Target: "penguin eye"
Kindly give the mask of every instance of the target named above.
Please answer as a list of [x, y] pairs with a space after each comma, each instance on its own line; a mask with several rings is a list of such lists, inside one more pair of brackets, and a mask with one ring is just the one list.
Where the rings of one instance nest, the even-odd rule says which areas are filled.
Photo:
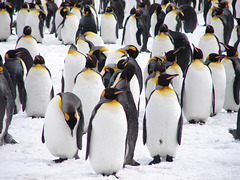
[[70, 118], [68, 114], [64, 112], [64, 115], [67, 122]]

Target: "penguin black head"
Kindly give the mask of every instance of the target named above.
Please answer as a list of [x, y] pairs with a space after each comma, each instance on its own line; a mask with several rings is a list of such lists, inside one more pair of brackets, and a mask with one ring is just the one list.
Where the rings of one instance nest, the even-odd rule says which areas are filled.
[[143, 12], [141, 10], [137, 9], [135, 13], [136, 17], [138, 17], [142, 16]]
[[198, 48], [193, 45], [194, 49], [193, 53], [193, 57], [194, 61], [196, 59], [203, 59], [203, 55], [202, 50]]
[[66, 16], [68, 13], [68, 8], [64, 7], [60, 10], [60, 13], [62, 17], [66, 17]]
[[127, 64], [127, 60], [126, 59], [122, 59], [120, 60], [119, 60], [116, 66], [118, 69], [122, 69], [122, 71]]
[[130, 11], [130, 15], [132, 15], [136, 13], [136, 8], [134, 6]]
[[123, 48], [124, 49], [125, 49], [129, 56], [130, 57], [134, 58], [134, 59], [138, 56], [139, 52], [137, 48], [133, 45], [128, 45]]
[[164, 86], [162, 87], [167, 86], [168, 86], [173, 78], [177, 76], [178, 76], [178, 74], [174, 74], [172, 75], [164, 73], [162, 73], [158, 78], [157, 85], [160, 86]]
[[148, 71], [148, 74], [152, 74], [153, 70], [154, 71], [156, 63], [159, 61], [161, 63], [165, 60], [159, 57], [155, 56], [153, 57], [151, 57], [148, 62], [148, 69], [147, 67]]
[[28, 4], [25, 2], [22, 6], [22, 8], [28, 9]]
[[32, 30], [30, 26], [25, 26], [23, 30], [23, 34], [27, 35], [31, 35]]
[[206, 27], [205, 33], [214, 33], [214, 29], [213, 26], [209, 25]]
[[157, 62], [154, 67], [154, 72], [160, 72], [161, 73], [166, 71], [166, 67], [164, 63], [160, 61], [157, 61]]
[[167, 25], [165, 24], [163, 24], [160, 28], [160, 32], [168, 32], [169, 30]]
[[225, 48], [227, 53], [227, 56], [230, 57], [238, 56], [238, 52], [236, 48], [232, 46], [228, 45], [226, 45], [220, 42]]
[[176, 60], [176, 55], [180, 50], [184, 48], [185, 47], [181, 47], [175, 50], [171, 50], [166, 53], [165, 54], [164, 59], [165, 61], [169, 61], [172, 62]]
[[166, 10], [166, 14], [170, 12], [171, 11], [176, 9], [175, 6], [174, 6], [171, 4], [167, 6]]
[[216, 53], [212, 53], [207, 56], [207, 60], [211, 61], [212, 62], [220, 62], [221, 60], [224, 56], [220, 55]]
[[135, 67], [130, 61], [124, 68], [121, 74], [120, 79], [122, 79], [126, 80], [126, 84], [128, 84], [128, 81], [129, 83], [135, 73]]
[[40, 55], [36, 55], [34, 59], [33, 64], [45, 64], [45, 62], [44, 58]]
[[227, 1], [221, 1], [223, 2], [219, 1], [221, 2], [217, 3], [219, 8], [228, 8], [229, 6], [229, 2]]
[[63, 2], [62, 2], [60, 6], [62, 7], [66, 7], [69, 6], [69, 3], [65, 1]]
[[80, 2], [76, 3], [75, 2], [74, 6], [80, 9], [82, 9], [82, 3]]
[[107, 6], [106, 12], [111, 13], [114, 11], [112, 7], [110, 5], [108, 8]]
[[90, 7], [87, 5], [84, 7], [84, 13], [85, 15], [90, 14], [92, 14]]
[[85, 67], [88, 68], [96, 68], [98, 65], [98, 60], [96, 56], [94, 55], [88, 55], [86, 61]]
[[123, 92], [122, 90], [115, 88], [107, 88], [102, 92], [101, 97], [112, 100], [116, 99], [119, 94]]
[[3, 60], [1, 54], [0, 56], [0, 66], [4, 65], [3, 64]]
[[224, 13], [223, 9], [215, 7], [214, 8], [212, 12], [212, 17], [217, 16], [215, 15], [220, 15], [224, 14]]
[[10, 50], [6, 52], [5, 56], [5, 60], [10, 58], [13, 59], [11, 58], [16, 58], [17, 56], [16, 51], [14, 50]]

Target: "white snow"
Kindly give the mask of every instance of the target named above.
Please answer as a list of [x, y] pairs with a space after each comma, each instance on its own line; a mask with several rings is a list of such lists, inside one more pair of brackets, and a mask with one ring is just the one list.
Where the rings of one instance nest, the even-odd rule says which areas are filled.
[[[139, 133], [135, 153], [135, 159], [142, 164], [135, 167], [131, 166], [127, 166], [120, 171], [117, 175], [120, 179], [159, 179], [163, 180], [180, 179], [193, 179], [216, 180], [222, 179], [235, 180], [240, 178], [240, 142], [234, 140], [232, 136], [228, 132], [228, 128], [236, 128], [237, 113], [230, 114], [223, 110], [215, 116], [208, 119], [205, 125], [194, 125], [190, 124], [184, 120], [182, 143], [177, 152], [174, 162], [170, 163], [164, 161], [157, 165], [153, 165], [149, 166], [148, 164], [152, 159], [148, 151], [147, 147], [143, 145], [142, 138], [142, 120], [144, 113], [144, 90], [141, 96], [141, 108], [139, 120]], [[41, 143], [42, 130], [44, 119], [39, 118], [33, 119], [26, 116], [25, 112], [21, 112], [15, 115], [9, 128], [9, 132], [18, 143], [13, 145], [5, 145], [0, 147], [0, 180], [13, 179], [40, 179], [57, 180], [88, 179], [116, 179], [113, 176], [107, 177], [95, 174], [90, 164], [89, 160], [85, 161], [86, 143], [86, 135], [83, 136], [83, 150], [79, 152], [80, 159], [76, 160], [72, 159], [65, 161], [58, 165], [51, 160], [58, 158], [51, 155], [48, 151], [46, 145]], [[45, 58], [46, 66], [50, 69], [56, 94], [61, 90], [61, 78], [64, 61], [68, 51], [69, 47], [64, 45], [52, 35], [46, 33], [42, 44], [38, 44], [40, 53]], [[192, 34], [188, 34], [190, 42], [197, 45], [200, 37], [205, 32], [205, 27], [203, 27], [202, 14], [198, 15], [200, 21], [197, 30]], [[0, 53], [3, 58], [8, 49], [14, 49], [17, 38], [17, 35], [11, 35], [6, 43], [0, 42]], [[137, 59], [141, 67], [145, 67], [150, 55], [149, 53], [141, 53]], [[116, 45], [106, 45], [111, 51], [121, 47], [119, 38]], [[152, 40], [150, 37], [148, 47], [151, 48]]]

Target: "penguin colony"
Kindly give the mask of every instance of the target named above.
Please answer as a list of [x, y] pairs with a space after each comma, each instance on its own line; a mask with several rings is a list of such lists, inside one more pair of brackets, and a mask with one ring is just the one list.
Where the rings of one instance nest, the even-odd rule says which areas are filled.
[[[223, 109], [230, 113], [238, 111], [237, 128], [228, 130], [235, 139], [240, 139], [239, 91], [240, 87], [240, 61], [238, 52], [240, 36], [240, 8], [238, 0], [230, 2], [223, 0], [218, 1], [212, 0], [197, 4], [192, 4], [184, 1], [124, 0], [70, 0], [66, 1], [44, 0], [33, 0], [32, 2], [24, 1], [17, 3], [9, 1], [0, 3], [0, 41], [7, 42], [10, 35], [14, 35], [13, 27], [18, 37], [15, 49], [11, 49], [5, 53], [4, 60], [0, 59], [0, 145], [8, 143], [17, 143], [8, 132], [9, 126], [13, 115], [23, 111], [28, 116], [33, 118], [40, 117], [45, 118], [42, 134], [42, 139], [51, 154], [59, 158], [53, 161], [58, 163], [71, 158], [78, 159], [78, 150], [82, 150], [82, 139], [87, 133], [86, 159], [90, 159], [93, 170], [98, 174], [115, 176], [125, 165], [141, 165], [134, 158], [134, 153], [139, 127], [138, 117], [139, 113], [140, 94], [145, 93], [146, 103], [143, 124], [143, 141], [153, 159], [149, 164], [156, 164], [162, 161], [172, 162], [176, 156], [177, 149], [181, 142], [183, 123], [183, 117], [190, 123], [196, 123], [205, 124], [210, 116], [214, 116]], [[44, 36], [45, 30], [55, 35], [57, 41], [62, 41], [69, 50], [65, 59], [62, 75], [62, 90], [54, 96], [54, 91], [50, 72], [46, 66], [45, 61], [38, 49], [38, 44], [44, 42]], [[198, 26], [197, 13], [202, 13], [205, 21], [206, 30], [204, 35], [200, 36], [199, 44], [191, 45], [185, 33], [193, 33]], [[137, 57], [142, 52], [149, 53], [145, 69], [140, 68]], [[121, 46], [115, 51], [109, 51], [105, 44], [114, 44], [118, 40], [122, 42]], [[152, 48], [147, 46], [149, 37], [153, 38]]]

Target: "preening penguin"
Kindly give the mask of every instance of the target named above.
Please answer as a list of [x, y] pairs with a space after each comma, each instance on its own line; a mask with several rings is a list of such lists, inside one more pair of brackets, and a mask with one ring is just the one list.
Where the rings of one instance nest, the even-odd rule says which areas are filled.
[[86, 61], [86, 56], [78, 51], [76, 46], [75, 45], [71, 45], [70, 47], [67, 55], [64, 62], [64, 67], [62, 75], [62, 92], [72, 92], [72, 90], [74, 86], [74, 80], [77, 74], [85, 67]]
[[32, 30], [30, 26], [25, 26], [23, 31], [23, 35], [19, 37], [16, 43], [16, 49], [19, 48], [24, 48], [28, 50], [32, 57], [32, 59], [34, 59], [36, 55], [40, 55], [37, 42], [35, 38], [31, 36], [31, 34]]
[[25, 82], [25, 86], [27, 95], [27, 99], [25, 112], [28, 117], [45, 117], [45, 113], [49, 102], [54, 97], [53, 82], [52, 84], [51, 74], [49, 70], [45, 65], [45, 61], [43, 57], [39, 55], [37, 55], [34, 60], [34, 64], [32, 68], [29, 71], [26, 78]]
[[13, 99], [11, 79], [9, 74], [7, 70], [3, 65], [2, 58], [0, 54], [0, 102], [1, 100], [0, 107], [0, 146], [7, 143], [16, 143], [16, 142], [8, 132], [8, 129], [10, 125], [12, 118], [14, 110], [14, 103]]
[[211, 53], [207, 58], [207, 59], [205, 63], [210, 68], [211, 72], [214, 90], [214, 98], [215, 96], [214, 102], [215, 100], [214, 113], [212, 107], [211, 115], [214, 115], [218, 113], [222, 110], [224, 102], [226, 87], [226, 75], [224, 66], [221, 62], [221, 61], [224, 56], [214, 53]]
[[45, 143], [48, 149], [53, 156], [60, 157], [54, 162], [61, 162], [67, 159], [74, 158], [78, 158], [78, 149], [82, 150], [82, 135], [84, 119], [82, 111], [81, 101], [77, 96], [70, 92], [60, 93], [53, 98], [48, 105], [46, 112], [44, 125], [42, 135], [42, 142]]
[[102, 92], [100, 101], [93, 110], [89, 125], [87, 137], [87, 143], [86, 160], [89, 157], [91, 165], [93, 169], [97, 174], [108, 175], [114, 175], [123, 168], [125, 157], [126, 144], [127, 130], [127, 121], [126, 114], [122, 105], [116, 100], [118, 95], [124, 91], [115, 88], [107, 88]]
[[240, 80], [240, 61], [238, 57], [238, 52], [234, 47], [226, 45], [223, 45], [225, 48], [227, 52], [227, 56], [224, 57], [222, 61], [223, 64], [225, 68], [226, 74], [226, 90], [224, 104], [223, 108], [229, 112], [236, 111], [238, 111], [239, 105], [239, 100]]
[[97, 104], [101, 95], [101, 94], [105, 87], [104, 86], [103, 82], [102, 77], [98, 71], [97, 69], [98, 63], [97, 57], [93, 55], [89, 55], [86, 60], [86, 64], [84, 69], [76, 75], [74, 82], [75, 82], [72, 92], [78, 96], [81, 100], [82, 104], [82, 108], [84, 116], [85, 121], [84, 124], [84, 128], [83, 132], [85, 133], [87, 130], [92, 111]]
[[178, 147], [181, 143], [182, 130], [183, 122], [181, 108], [176, 93], [169, 86], [171, 79], [178, 75], [171, 75], [163, 73], [159, 77], [156, 83], [157, 87], [155, 91], [153, 91], [147, 104], [144, 118], [143, 123], [143, 143], [146, 144], [152, 158], [154, 159], [148, 165], [160, 163], [161, 161], [160, 157], [166, 158], [166, 161], [172, 162], [174, 157], [176, 156], [176, 152]]
[[202, 63], [200, 59], [204, 58], [203, 57], [203, 54], [201, 50], [195, 47], [194, 46], [194, 51], [193, 56], [194, 54], [194, 60], [189, 66], [186, 72], [186, 74], [183, 83], [181, 100], [181, 104], [183, 111], [184, 115], [189, 122], [192, 123], [200, 122], [201, 123], [205, 123], [208, 118], [209, 117], [211, 112], [211, 108], [214, 107], [212, 98], [214, 98], [213, 95], [213, 86], [211, 74], [210, 70], [207, 66]]

